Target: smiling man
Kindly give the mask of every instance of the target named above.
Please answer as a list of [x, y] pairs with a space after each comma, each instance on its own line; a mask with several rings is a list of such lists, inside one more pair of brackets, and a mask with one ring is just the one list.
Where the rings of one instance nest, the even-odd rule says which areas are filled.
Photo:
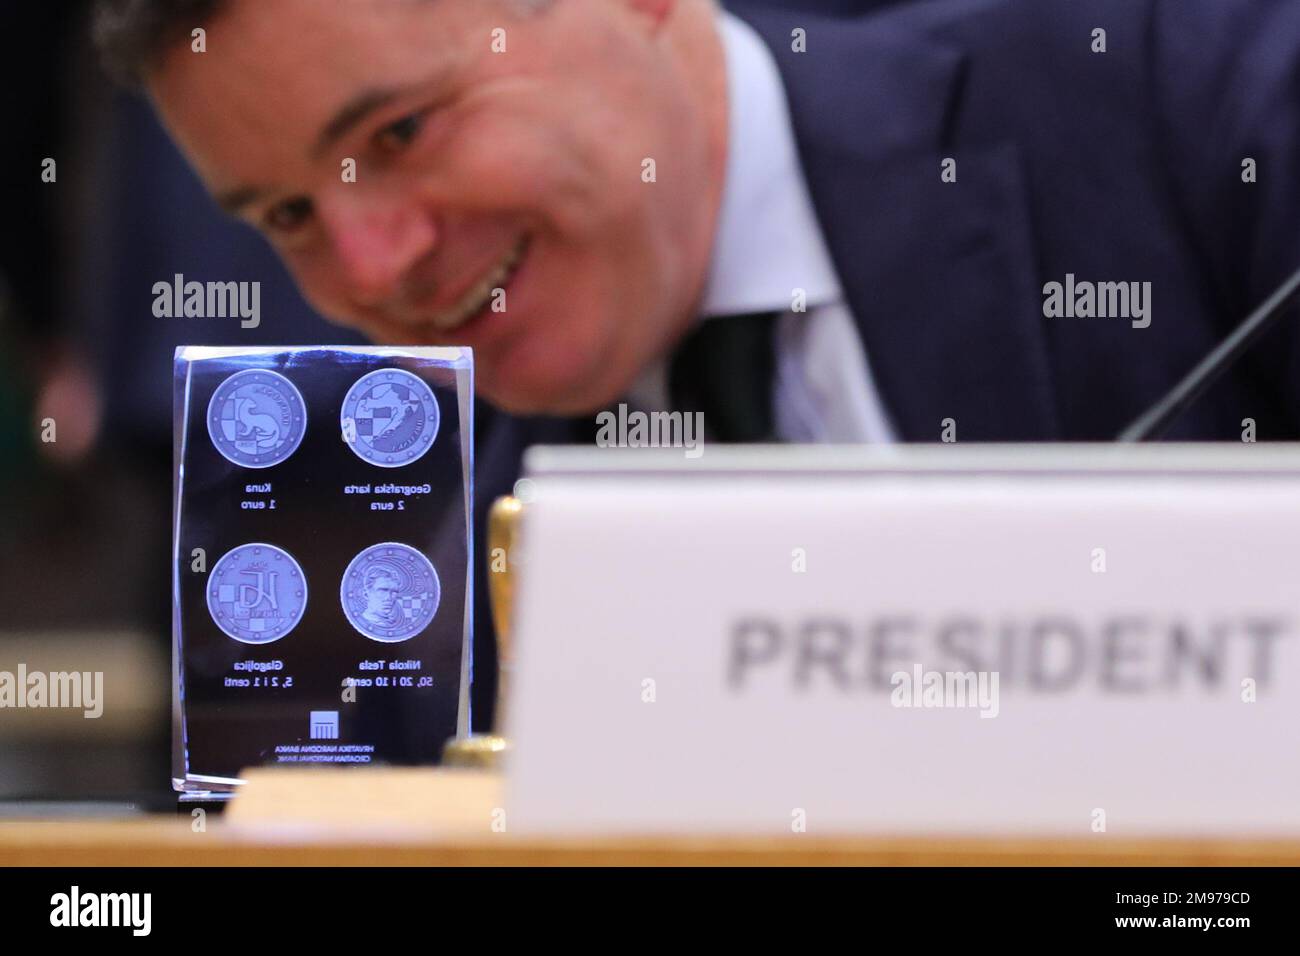
[[[643, 410], [702, 411], [708, 440], [833, 442], [1110, 439], [1177, 380], [1300, 263], [1300, 3], [1282, 0], [730, 0], [554, 0], [102, 0], [98, 40], [115, 68], [143, 83], [163, 120], [219, 203], [266, 235], [317, 310], [382, 342], [473, 346], [479, 393], [504, 411], [486, 430], [476, 468], [480, 503], [511, 487], [522, 447], [534, 441], [592, 440], [594, 413], [621, 400]], [[1259, 438], [1300, 438], [1300, 347], [1294, 321], [1275, 329], [1170, 430], [1172, 438], [1240, 438], [1246, 418]], [[1099, 317], [1091, 307], [1052, 308], [1049, 289], [1120, 287], [1143, 288], [1142, 315]]]
[[[127, 3], [102, 23], [101, 36], [141, 71], [163, 119], [220, 204], [267, 235], [316, 309], [381, 341], [473, 346], [479, 390], [497, 405], [520, 410], [585, 411], [624, 390], [648, 355], [663, 352], [684, 329], [704, 282], [722, 177], [726, 106], [721, 53], [708, 4], [590, 0], [361, 0], [357, 2], [208, 0], [203, 2]], [[642, 159], [656, 156], [667, 188], [641, 182]], [[194, 52], [190, 32], [204, 28], [206, 52]], [[504, 311], [490, 309], [494, 289], [503, 289]], [[343, 160], [355, 161], [355, 182], [343, 175]]]
[[[1286, 170], [1300, 169], [1300, 7], [1285, 0], [1099, 0], [1085, 5], [1016, 0], [845, 0], [734, 2], [734, 16], [707, 0], [106, 0], [98, 23], [101, 44], [117, 67], [143, 81], [167, 125], [219, 203], [266, 234], [318, 310], [383, 342], [473, 346], [479, 393], [508, 412], [585, 416], [627, 395], [640, 406], [703, 406], [714, 437], [824, 441], [1060, 438], [1108, 438], [1170, 385], [1300, 261], [1300, 191]], [[1300, 397], [1282, 365], [1296, 351], [1287, 336], [1276, 353], [1261, 350], [1180, 426], [1185, 437], [1235, 437], [1245, 416], [1265, 434], [1296, 434]], [[1071, 276], [1098, 283], [1142, 281], [1153, 293], [1143, 325], [1049, 314], [1040, 291]], [[1107, 388], [1096, 388], [1094, 368], [1108, 369]]]

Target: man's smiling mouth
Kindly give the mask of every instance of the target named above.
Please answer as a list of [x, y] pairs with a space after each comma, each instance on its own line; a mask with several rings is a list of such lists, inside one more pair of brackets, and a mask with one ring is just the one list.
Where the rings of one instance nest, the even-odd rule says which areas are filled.
[[451, 306], [433, 315], [426, 321], [440, 332], [450, 332], [462, 326], [487, 306], [497, 290], [505, 287], [513, 277], [529, 247], [530, 235], [522, 235], [497, 263], [492, 266]]

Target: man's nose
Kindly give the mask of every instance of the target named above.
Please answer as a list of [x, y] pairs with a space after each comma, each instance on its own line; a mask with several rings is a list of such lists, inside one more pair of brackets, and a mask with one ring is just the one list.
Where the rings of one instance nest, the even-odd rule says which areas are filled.
[[342, 195], [318, 202], [318, 212], [341, 268], [341, 276], [353, 301], [362, 307], [377, 307], [393, 299], [400, 290], [404, 279], [415, 265], [435, 250], [439, 238], [437, 226], [427, 211], [409, 204], [380, 204], [363, 195]]

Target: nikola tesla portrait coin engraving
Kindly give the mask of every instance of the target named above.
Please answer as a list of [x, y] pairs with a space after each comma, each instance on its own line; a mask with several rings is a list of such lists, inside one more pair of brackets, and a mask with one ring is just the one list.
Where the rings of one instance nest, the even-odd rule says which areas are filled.
[[359, 379], [349, 390], [342, 405], [341, 416], [342, 432], [350, 448], [362, 459], [382, 467], [400, 467], [418, 459], [431, 447], [438, 431], [440, 420], [439, 408], [431, 388], [423, 379], [405, 370], [390, 368], [371, 372]]
[[207, 605], [214, 622], [230, 637], [247, 644], [266, 644], [280, 639], [290, 632], [302, 619], [307, 599], [307, 584], [301, 567], [289, 553], [275, 546], [263, 543], [251, 543], [234, 548], [219, 559], [211, 571], [207, 584]]
[[299, 446], [306, 429], [306, 409], [300, 392], [285, 376], [270, 370], [248, 369], [231, 375], [218, 386], [208, 405], [207, 418], [208, 430], [213, 444], [224, 457], [236, 465], [252, 468], [270, 467], [287, 459]]
[[358, 631], [372, 640], [391, 643], [405, 641], [421, 633], [433, 619], [440, 601], [440, 583], [434, 567], [422, 553], [404, 544], [389, 542], [368, 547], [351, 561], [344, 575], [341, 587], [341, 600], [346, 617]]

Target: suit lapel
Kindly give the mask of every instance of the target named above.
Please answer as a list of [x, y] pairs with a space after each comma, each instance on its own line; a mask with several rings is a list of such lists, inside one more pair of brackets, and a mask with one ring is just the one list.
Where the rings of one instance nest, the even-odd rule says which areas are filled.
[[[952, 132], [959, 119], [966, 58], [954, 48], [923, 38], [920, 27], [902, 28], [896, 16], [821, 20], [782, 11], [740, 11], [767, 40], [782, 71], [804, 170], [845, 294], [857, 322], [876, 383], [901, 439], [913, 441], [938, 441], [944, 419], [954, 419], [957, 440], [1027, 440], [1059, 437], [1059, 423], [1050, 377], [1025, 188], [1017, 150], [1012, 142], [954, 146]], [[808, 53], [791, 51], [791, 30], [806, 29]], [[941, 181], [941, 160], [956, 158], [956, 183]]]

